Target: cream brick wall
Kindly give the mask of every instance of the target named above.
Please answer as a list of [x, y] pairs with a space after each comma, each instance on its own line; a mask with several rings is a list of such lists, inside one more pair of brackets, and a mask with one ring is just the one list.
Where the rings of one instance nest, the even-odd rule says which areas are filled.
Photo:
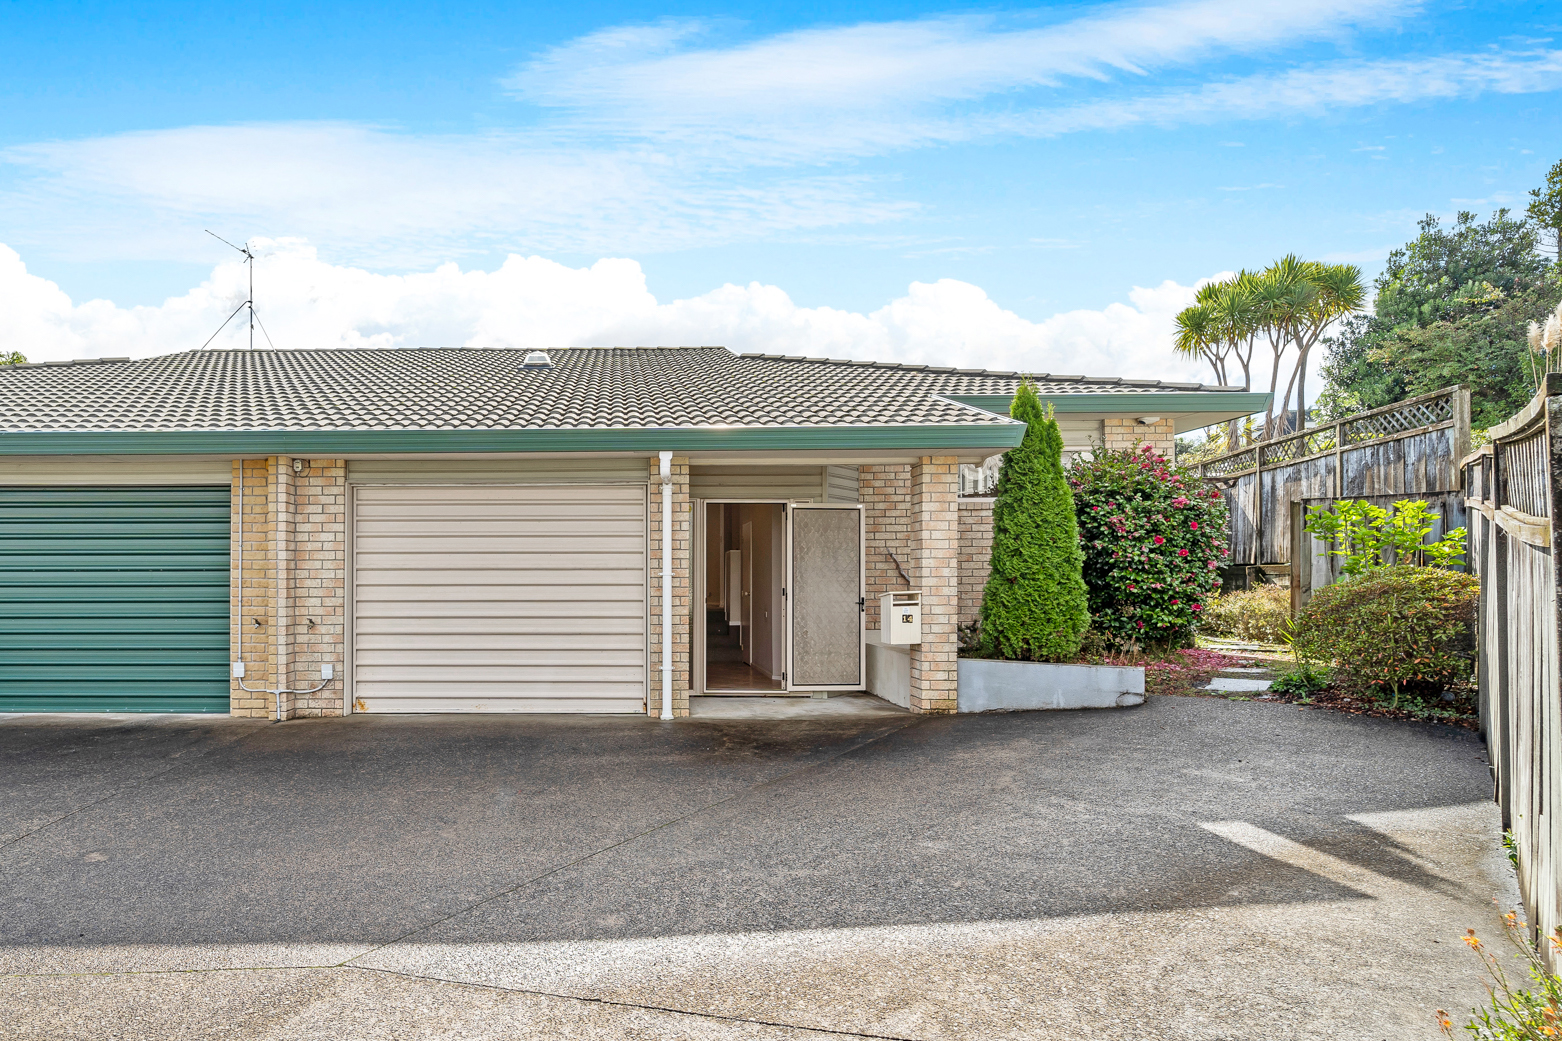
[[[672, 703], [675, 716], [688, 716], [692, 681], [691, 650], [693, 610], [692, 579], [692, 506], [688, 457], [674, 456], [671, 462], [673, 481], [673, 521], [670, 541], [673, 567], [673, 629], [672, 640], [673, 680]], [[660, 714], [662, 699], [662, 554], [663, 550], [662, 501], [663, 487], [660, 482], [659, 459], [651, 458], [649, 468], [651, 485], [648, 503], [650, 556], [648, 579], [650, 591], [650, 668], [647, 687], [649, 714]]]
[[978, 619], [984, 588], [990, 573], [990, 562], [993, 533], [992, 508], [994, 500], [990, 498], [967, 498], [959, 500], [959, 606], [958, 619], [961, 624], [970, 624]]
[[[338, 715], [342, 713], [346, 582], [346, 501], [345, 462], [338, 460], [307, 460], [302, 473], [295, 475], [290, 457], [271, 457], [233, 462], [233, 556], [231, 658], [246, 663], [244, 685], [253, 689], [277, 688], [303, 689], [319, 685], [321, 664], [331, 662], [336, 668], [336, 678], [314, 695], [282, 695], [281, 717]], [[237, 681], [230, 680], [230, 712], [239, 716], [270, 717], [277, 711], [275, 695], [242, 691]]]
[[893, 554], [914, 578], [912, 554], [911, 464], [879, 464], [859, 466], [859, 501], [865, 505], [866, 581], [866, 629], [880, 629], [879, 599], [883, 593], [909, 588], [889, 554]]
[[1148, 444], [1171, 461], [1174, 457], [1175, 447], [1175, 436], [1173, 420], [1167, 416], [1152, 424], [1141, 424], [1133, 417], [1109, 417], [1104, 420], [1103, 436], [1106, 449], [1111, 450], [1133, 449], [1142, 444]]

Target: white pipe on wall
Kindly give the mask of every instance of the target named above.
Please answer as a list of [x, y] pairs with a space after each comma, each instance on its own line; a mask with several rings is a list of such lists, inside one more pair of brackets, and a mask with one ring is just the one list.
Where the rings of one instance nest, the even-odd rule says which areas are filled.
[[671, 470], [672, 451], [663, 451], [658, 454], [662, 493], [661, 556], [662, 570], [662, 610], [661, 629], [662, 643], [661, 666], [661, 705], [660, 720], [673, 720], [672, 693], [673, 672], [672, 653], [672, 633], [673, 621], [672, 598], [672, 510], [673, 484]]

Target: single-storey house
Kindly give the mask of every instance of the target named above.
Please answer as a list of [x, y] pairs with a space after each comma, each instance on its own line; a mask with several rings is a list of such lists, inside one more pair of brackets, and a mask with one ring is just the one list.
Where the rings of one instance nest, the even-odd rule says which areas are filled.
[[[284, 718], [367, 712], [594, 712], [687, 715], [691, 693], [789, 694], [870, 689], [919, 713], [954, 709], [958, 622], [973, 616], [985, 572], [990, 500], [961, 501], [958, 472], [1018, 444], [1023, 428], [1006, 414], [1022, 374], [757, 354], [702, 347], [531, 351], [491, 349], [196, 351], [140, 360], [106, 359], [0, 367], [0, 711], [216, 712]], [[1144, 441], [1170, 452], [1174, 433], [1262, 410], [1268, 396], [1222, 387], [1039, 374], [1030, 377], [1055, 410], [1071, 450]], [[920, 641], [901, 647], [904, 667], [874, 669], [883, 592], [920, 591]]]

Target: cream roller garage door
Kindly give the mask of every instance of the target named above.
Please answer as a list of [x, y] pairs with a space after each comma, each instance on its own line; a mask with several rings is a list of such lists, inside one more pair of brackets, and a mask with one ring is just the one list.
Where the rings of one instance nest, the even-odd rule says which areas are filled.
[[647, 629], [645, 486], [422, 485], [418, 486], [360, 486], [355, 490], [353, 698], [358, 711], [405, 712], [641, 712], [645, 696]]

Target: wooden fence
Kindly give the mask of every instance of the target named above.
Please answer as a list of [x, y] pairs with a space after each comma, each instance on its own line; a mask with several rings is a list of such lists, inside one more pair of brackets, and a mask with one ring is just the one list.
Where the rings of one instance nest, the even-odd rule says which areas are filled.
[[[1513, 831], [1517, 845], [1520, 888], [1536, 938], [1548, 936], [1562, 923], [1562, 898], [1558, 873], [1562, 844], [1558, 799], [1562, 792], [1562, 690], [1558, 681], [1559, 614], [1556, 600], [1559, 552], [1556, 527], [1562, 481], [1562, 374], [1548, 374], [1546, 385], [1523, 412], [1489, 431], [1491, 443], [1461, 460], [1471, 524], [1470, 558], [1481, 581], [1478, 666], [1481, 718], [1504, 827]], [[1556, 955], [1542, 938], [1538, 945], [1555, 967]]]
[[1470, 449], [1470, 394], [1467, 387], [1455, 386], [1345, 418], [1328, 426], [1314, 427], [1208, 460], [1199, 466], [1201, 476], [1223, 490], [1231, 517], [1231, 565], [1290, 565], [1293, 546], [1291, 526], [1292, 504], [1304, 500], [1387, 497], [1428, 499], [1460, 490], [1458, 462]]

